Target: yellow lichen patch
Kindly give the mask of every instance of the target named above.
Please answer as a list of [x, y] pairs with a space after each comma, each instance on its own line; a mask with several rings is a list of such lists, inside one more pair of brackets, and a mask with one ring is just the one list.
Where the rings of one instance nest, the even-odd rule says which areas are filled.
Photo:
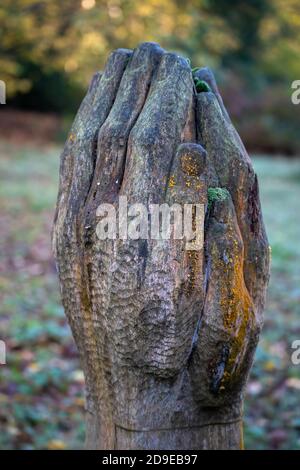
[[174, 187], [176, 183], [175, 180], [174, 176], [172, 175], [171, 174], [169, 181], [169, 186], [170, 188]]
[[75, 134], [71, 132], [69, 136], [69, 141], [72, 143], [74, 143], [76, 139], [76, 135]]
[[195, 187], [195, 189], [199, 191], [202, 190], [204, 185], [203, 184], [201, 181], [198, 181]]
[[187, 154], [186, 154], [181, 157], [181, 165], [182, 171], [186, 174], [190, 176], [197, 176], [201, 173], [200, 172], [201, 169], [199, 164], [191, 155]]

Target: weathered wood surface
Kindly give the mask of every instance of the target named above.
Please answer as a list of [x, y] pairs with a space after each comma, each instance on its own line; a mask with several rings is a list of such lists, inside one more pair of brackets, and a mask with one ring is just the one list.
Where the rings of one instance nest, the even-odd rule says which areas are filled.
[[[196, 94], [190, 67], [185, 59], [165, 51], [154, 43], [143, 43], [134, 51], [119, 49], [110, 55], [103, 73], [97, 73], [77, 114], [61, 157], [59, 192], [53, 234], [53, 245], [59, 274], [63, 304], [78, 348], [86, 382], [87, 447], [102, 449], [199, 449], [240, 448], [242, 444], [242, 395], [262, 324], [262, 316], [269, 273], [269, 250], [260, 207], [257, 179], [246, 151], [227, 114], [212, 74], [207, 68], [195, 72], [210, 85], [211, 91]], [[96, 235], [97, 207], [103, 202], [116, 204], [120, 195], [127, 195], [129, 203], [201, 203], [205, 205], [204, 250], [196, 253], [184, 250], [181, 240], [99, 240]], [[211, 188], [226, 188], [219, 197]]]

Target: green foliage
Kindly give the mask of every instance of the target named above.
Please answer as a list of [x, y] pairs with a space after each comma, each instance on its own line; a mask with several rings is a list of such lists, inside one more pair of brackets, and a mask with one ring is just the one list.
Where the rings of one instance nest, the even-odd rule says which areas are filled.
[[234, 51], [226, 51], [222, 58], [223, 63], [228, 67], [235, 66], [239, 63], [247, 63], [255, 61], [257, 56], [262, 53], [263, 41], [263, 36], [261, 33], [260, 27], [266, 16], [271, 14], [273, 9], [271, 0], [253, 0], [246, 2], [239, 0], [231, 0], [228, 8], [228, 1], [224, 0], [209, 0], [207, 3], [207, 9], [212, 14], [220, 15], [231, 30], [234, 35], [238, 38], [238, 43]]
[[[133, 48], [142, 41], [153, 41], [188, 58], [186, 62], [211, 67], [215, 74], [226, 105], [246, 145], [249, 150], [297, 154], [300, 149], [299, 114], [290, 101], [290, 83], [300, 77], [300, 37], [298, 0], [254, 0], [250, 2], [235, 0], [228, 5], [227, 0], [193, 0], [186, 2], [168, 0], [140, 2], [136, 0], [125, 0], [111, 1], [57, 0], [37, 2], [33, 0], [2, 0], [0, 4], [0, 79], [7, 83], [7, 103], [15, 108], [32, 109], [73, 116], [80, 103], [93, 73], [97, 70], [103, 70], [108, 54], [114, 49], [120, 47]], [[196, 80], [197, 93], [208, 91], [207, 86]], [[64, 139], [65, 134], [61, 125], [60, 138]], [[198, 67], [192, 69], [193, 73], [197, 73]]]
[[37, 2], [33, 0], [2, 0], [0, 6], [1, 29], [0, 34], [0, 79], [7, 83], [8, 103], [26, 108], [64, 112], [74, 112], [92, 75], [96, 70], [103, 69], [107, 56], [112, 49], [120, 47], [134, 47], [140, 42], [146, 40], [161, 42], [162, 46], [190, 57], [192, 62], [210, 66], [222, 76], [224, 72], [238, 69], [238, 74], [246, 79], [249, 75], [251, 84], [263, 76], [267, 87], [274, 78], [282, 83], [284, 79], [294, 79], [300, 76], [299, 57], [300, 53], [299, 20], [299, 11], [296, 0], [273, 0], [254, 0], [250, 2], [235, 0], [228, 5], [227, 0], [193, 0], [189, 2], [176, 2], [168, 0], [140, 2], [136, 0], [120, 0], [113, 2], [98, 0], [93, 3], [76, 0], [57, 0]]

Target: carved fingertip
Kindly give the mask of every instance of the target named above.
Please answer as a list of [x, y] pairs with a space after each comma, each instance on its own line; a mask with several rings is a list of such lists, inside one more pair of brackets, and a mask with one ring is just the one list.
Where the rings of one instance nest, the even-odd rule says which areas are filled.
[[173, 76], [173, 80], [180, 76], [183, 72], [188, 74], [192, 78], [191, 70], [188, 64], [184, 58], [174, 53], [167, 52], [163, 54], [161, 62], [160, 73], [164, 72], [163, 75], [167, 77], [168, 75]]
[[150, 42], [145, 42], [140, 44], [134, 49], [129, 65], [128, 69], [132, 72], [140, 70], [142, 74], [142, 70], [147, 71], [150, 67], [153, 73], [156, 69], [164, 53], [164, 51], [158, 44]]
[[112, 51], [109, 57], [130, 57], [132, 54], [134, 52], [130, 49], [123, 48], [119, 48], [113, 51]]
[[135, 51], [148, 52], [158, 52], [162, 53], [165, 52], [158, 43], [152, 42], [142, 42], [144, 43], [140, 43], [135, 50]]
[[88, 94], [89, 93], [93, 94], [97, 88], [99, 84], [102, 74], [103, 73], [99, 71], [95, 73], [94, 74], [91, 79], [88, 90]]
[[206, 150], [200, 145], [191, 143], [189, 144], [182, 144], [178, 149], [179, 157], [180, 161], [181, 169], [183, 173], [189, 176], [200, 176], [204, 172], [206, 165]]
[[112, 69], [112, 74], [114, 71], [117, 63], [119, 62], [127, 64], [128, 61], [132, 55], [133, 51], [129, 49], [126, 49], [120, 48], [115, 50], [109, 55], [105, 67], [105, 71]]
[[200, 69], [194, 74], [195, 78], [204, 81], [208, 84], [216, 98], [222, 113], [226, 120], [230, 122], [230, 119], [227, 111], [225, 107], [220, 93], [217, 84], [215, 77], [213, 73], [210, 68], [206, 67]]

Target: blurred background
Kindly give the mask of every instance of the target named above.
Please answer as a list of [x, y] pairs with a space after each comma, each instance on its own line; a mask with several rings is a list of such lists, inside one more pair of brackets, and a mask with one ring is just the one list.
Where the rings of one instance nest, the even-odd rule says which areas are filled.
[[7, 343], [7, 365], [0, 365], [0, 449], [51, 449], [82, 448], [84, 437], [83, 408], [83, 378], [74, 344], [60, 304], [58, 284], [50, 249], [50, 235], [57, 190], [59, 157], [63, 141], [93, 73], [102, 69], [110, 51], [118, 47], [134, 48], [140, 41], [151, 40], [190, 59], [193, 66], [210, 66], [215, 73], [226, 105], [250, 153], [259, 178], [263, 211], [272, 250], [272, 273], [265, 316], [266, 320], [247, 391], [245, 411], [245, 446], [254, 449], [300, 449], [300, 365], [291, 364], [292, 342], [300, 338], [300, 234], [299, 221], [300, 181], [300, 107], [291, 103], [292, 81], [300, 79], [300, 5], [298, 0], [151, 0], [142, 2], [135, 0], [0, 0], [0, 79], [6, 83], [6, 105], [0, 105], [0, 288], [1, 303], [0, 338]]

